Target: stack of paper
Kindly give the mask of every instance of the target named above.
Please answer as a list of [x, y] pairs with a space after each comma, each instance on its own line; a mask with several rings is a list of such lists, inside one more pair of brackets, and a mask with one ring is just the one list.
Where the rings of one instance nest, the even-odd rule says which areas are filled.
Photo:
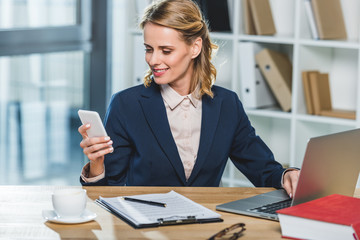
[[167, 225], [212, 222], [223, 221], [220, 217], [221, 215], [173, 191], [163, 194], [148, 194], [132, 196], [130, 197], [143, 201], [160, 202], [166, 204], [166, 207], [153, 205], [140, 202], [128, 201], [121, 197], [105, 198], [101, 197], [96, 202], [106, 208], [111, 212], [123, 219], [131, 225], [136, 228], [153, 227]]

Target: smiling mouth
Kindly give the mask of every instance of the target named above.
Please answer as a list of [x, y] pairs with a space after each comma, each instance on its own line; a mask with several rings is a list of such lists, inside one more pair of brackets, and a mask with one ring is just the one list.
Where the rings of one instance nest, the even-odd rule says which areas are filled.
[[164, 68], [162, 69], [152, 69], [153, 72], [158, 73], [164, 72], [170, 68]]

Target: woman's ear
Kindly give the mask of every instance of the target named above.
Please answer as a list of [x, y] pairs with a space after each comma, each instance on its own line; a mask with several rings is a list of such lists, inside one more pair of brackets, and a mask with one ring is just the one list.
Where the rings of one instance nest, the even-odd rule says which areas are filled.
[[201, 53], [202, 47], [202, 38], [198, 37], [192, 44], [192, 59], [194, 59]]

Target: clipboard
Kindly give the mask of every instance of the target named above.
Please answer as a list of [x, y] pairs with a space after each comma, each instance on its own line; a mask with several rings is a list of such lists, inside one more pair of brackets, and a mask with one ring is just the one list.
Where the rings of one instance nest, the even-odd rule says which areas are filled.
[[132, 196], [138, 199], [164, 201], [167, 203], [167, 207], [165, 208], [143, 204], [141, 203], [124, 201], [122, 197], [106, 198], [101, 197], [95, 200], [95, 203], [116, 216], [134, 228], [147, 228], [163, 226], [186, 224], [218, 222], [222, 222], [221, 215], [173, 191], [163, 194], [148, 194]]

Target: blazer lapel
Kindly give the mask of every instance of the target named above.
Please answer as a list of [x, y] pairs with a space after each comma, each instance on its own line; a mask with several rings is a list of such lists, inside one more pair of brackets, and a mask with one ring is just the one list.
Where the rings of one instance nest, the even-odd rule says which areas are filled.
[[186, 180], [183, 165], [181, 160], [174, 140], [172, 136], [163, 100], [160, 91], [159, 86], [154, 83], [153, 82], [149, 88], [144, 89], [142, 96], [139, 100], [146, 119], [161, 148], [174, 167], [178, 175], [185, 185]]
[[208, 96], [204, 96], [202, 100], [202, 115], [201, 132], [200, 141], [197, 159], [190, 177], [188, 180], [187, 185], [191, 185], [194, 180], [205, 162], [213, 141], [218, 123], [220, 115], [220, 111], [222, 102], [222, 100], [218, 98], [217, 99], [215, 94], [213, 99]]

